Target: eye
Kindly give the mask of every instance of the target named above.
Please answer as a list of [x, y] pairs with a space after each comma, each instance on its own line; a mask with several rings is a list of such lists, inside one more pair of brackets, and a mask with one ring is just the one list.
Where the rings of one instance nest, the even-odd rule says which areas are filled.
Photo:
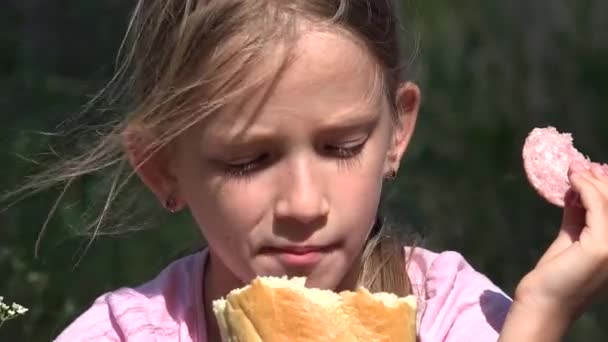
[[367, 140], [367, 138], [364, 139], [337, 145], [329, 145], [325, 147], [325, 152], [329, 154], [334, 157], [341, 159], [348, 159], [353, 158], [359, 155], [363, 148]]
[[253, 158], [245, 159], [241, 159], [224, 163], [224, 172], [229, 176], [237, 177], [241, 177], [249, 175], [254, 172], [260, 169], [268, 162], [269, 158], [269, 154], [262, 154]]

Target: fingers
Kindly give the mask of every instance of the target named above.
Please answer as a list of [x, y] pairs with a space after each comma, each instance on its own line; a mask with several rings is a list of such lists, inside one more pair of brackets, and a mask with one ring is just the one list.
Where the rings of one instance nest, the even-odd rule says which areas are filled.
[[601, 189], [605, 194], [608, 190], [608, 165], [604, 164], [605, 165], [596, 164], [598, 163], [593, 163], [590, 170], [592, 174], [596, 179], [600, 181], [600, 182], [596, 185], [600, 187], [600, 191]]
[[543, 255], [537, 264], [537, 265], [541, 265], [545, 262], [551, 260], [560, 254], [575, 242], [579, 237], [582, 230], [585, 225], [585, 210], [579, 201], [578, 196], [575, 192], [569, 191], [566, 196], [562, 219], [562, 221], [558, 235], [554, 241]]
[[564, 208], [563, 213], [561, 229], [569, 235], [574, 235], [577, 237], [581, 230], [585, 224], [585, 215], [586, 211], [581, 202], [580, 195], [575, 191], [571, 189], [566, 195]]
[[[608, 203], [608, 171], [608, 165], [593, 164], [592, 168], [589, 170], [579, 165], [572, 165], [569, 174], [569, 178], [576, 178], [576, 180], [571, 180], [573, 187], [566, 195], [561, 227], [557, 237], [547, 250], [537, 264], [540, 265], [547, 261], [552, 259], [560, 254], [575, 242], [579, 240], [582, 231], [586, 225], [586, 221], [598, 223], [591, 224], [593, 230], [598, 230], [594, 227], [599, 227], [599, 232], [593, 234], [608, 237], [608, 210], [601, 209], [604, 203]], [[585, 199], [583, 204], [583, 194]]]
[[589, 170], [587, 170], [576, 164], [571, 167], [568, 176], [574, 191], [579, 194], [581, 202], [587, 210], [600, 209], [602, 205], [606, 205], [608, 202], [608, 176], [603, 172], [603, 168], [594, 163]]
[[[599, 248], [601, 250], [608, 250], [608, 177], [603, 172], [602, 168], [595, 163], [590, 170], [580, 171], [573, 170], [569, 175], [570, 180], [572, 187], [580, 196], [581, 202], [586, 210], [585, 221], [586, 228], [583, 234], [588, 234], [590, 246]], [[575, 165], [572, 169], [576, 169]]]

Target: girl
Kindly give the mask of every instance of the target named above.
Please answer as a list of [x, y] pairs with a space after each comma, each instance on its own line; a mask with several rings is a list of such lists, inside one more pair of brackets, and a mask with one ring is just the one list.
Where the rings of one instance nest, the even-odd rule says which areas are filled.
[[[404, 247], [388, 235], [378, 214], [383, 181], [393, 179], [413, 133], [421, 99], [418, 86], [401, 78], [402, 62], [399, 52], [396, 12], [390, 1], [368, 0], [139, 0], [128, 31], [129, 50], [116, 80], [126, 80], [131, 89], [132, 109], [89, 153], [68, 163], [69, 168], [55, 178], [71, 181], [73, 177], [128, 161], [137, 175], [170, 213], [188, 209], [208, 242], [208, 248], [174, 262], [152, 280], [136, 288], [123, 288], [100, 296], [91, 307], [57, 337], [57, 341], [220, 341], [217, 327], [211, 309], [211, 302], [259, 275], [307, 276], [307, 285], [339, 291], [362, 285], [374, 291], [389, 291], [401, 295], [412, 293], [419, 297], [418, 333], [420, 341], [559, 341], [570, 324], [608, 284], [608, 177], [597, 170], [585, 171], [574, 164], [569, 177], [585, 208], [566, 204], [560, 234], [535, 268], [520, 282], [512, 300], [483, 275], [475, 272], [459, 254], [452, 252], [435, 253], [419, 248]], [[112, 200], [120, 189], [122, 170], [119, 166], [108, 198]]]

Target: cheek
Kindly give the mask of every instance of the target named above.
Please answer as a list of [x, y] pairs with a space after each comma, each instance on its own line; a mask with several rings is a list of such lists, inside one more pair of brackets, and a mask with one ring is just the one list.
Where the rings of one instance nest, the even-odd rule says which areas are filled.
[[249, 233], [265, 219], [271, 199], [268, 191], [269, 185], [259, 181], [249, 180], [221, 180], [217, 177], [210, 177], [202, 174], [194, 177], [188, 177], [189, 181], [184, 183], [183, 192], [184, 198], [188, 204], [192, 214], [197, 222], [204, 235], [210, 240], [213, 236], [219, 236], [241, 246], [245, 243]]
[[364, 230], [369, 229], [375, 218], [380, 199], [382, 185], [378, 176], [374, 177], [345, 177], [335, 183], [333, 200], [336, 211], [342, 216], [341, 220], [345, 221], [345, 226]]
[[237, 181], [231, 180], [218, 187], [210, 201], [211, 202], [209, 215], [214, 215], [222, 217], [224, 222], [235, 226], [242, 230], [253, 230], [269, 213], [269, 208], [271, 207], [272, 199], [269, 189], [271, 189], [270, 184], [263, 180], [251, 180]]
[[377, 150], [373, 151], [370, 149], [367, 154], [363, 156], [359, 164], [351, 170], [338, 173], [331, 185], [332, 193], [332, 205], [335, 212], [339, 215], [344, 227], [349, 227], [353, 234], [359, 236], [365, 236], [375, 219], [381, 195], [382, 187], [383, 157], [382, 159]]
[[338, 215], [343, 227], [349, 230], [350, 237], [349, 246], [354, 249], [358, 249], [365, 239], [375, 221], [380, 201], [383, 183], [383, 174], [387, 143], [385, 139], [374, 139], [365, 151], [360, 161], [350, 169], [338, 174], [334, 179], [332, 187], [332, 200], [335, 211]]

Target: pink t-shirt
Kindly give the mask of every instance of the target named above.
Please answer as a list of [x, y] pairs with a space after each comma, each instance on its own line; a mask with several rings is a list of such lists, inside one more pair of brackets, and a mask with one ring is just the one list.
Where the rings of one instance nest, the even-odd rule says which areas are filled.
[[[56, 342], [95, 341], [163, 342], [168, 341], [193, 342], [219, 342], [207, 340], [202, 295], [203, 266], [207, 255], [207, 250], [174, 261], [154, 279], [136, 288], [123, 288], [102, 295], [79, 317], [57, 337]], [[453, 252], [434, 253], [426, 249], [415, 248], [408, 268], [408, 273], [419, 302], [417, 327], [420, 342], [458, 341], [479, 342], [496, 341], [512, 300], [483, 275], [475, 271], [460, 254]]]

